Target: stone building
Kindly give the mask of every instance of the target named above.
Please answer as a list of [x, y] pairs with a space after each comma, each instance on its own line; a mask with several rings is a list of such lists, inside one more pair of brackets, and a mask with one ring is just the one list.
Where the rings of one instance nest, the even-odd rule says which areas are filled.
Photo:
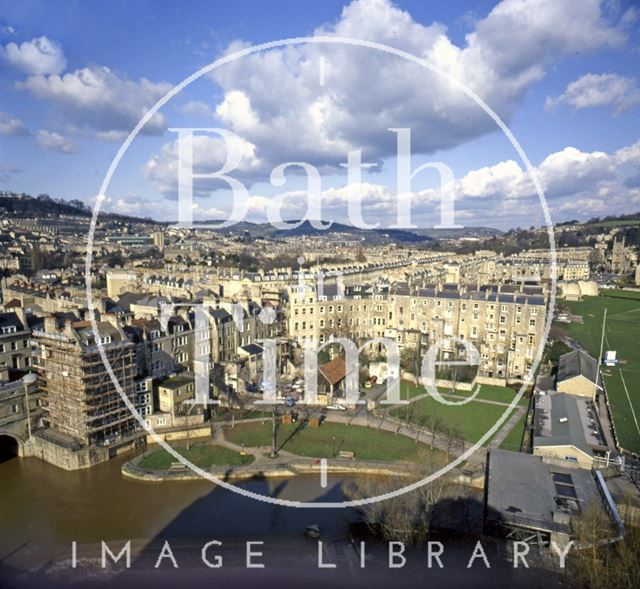
[[480, 354], [479, 376], [507, 381], [522, 380], [532, 364], [543, 337], [546, 314], [546, 301], [540, 287], [490, 286], [469, 289], [461, 287], [425, 288], [402, 283], [391, 286], [378, 285], [345, 287], [343, 293], [336, 287], [325, 287], [319, 297], [312, 287], [298, 285], [289, 289], [289, 306], [288, 329], [290, 337], [302, 343], [310, 339], [321, 345], [333, 337], [352, 337], [359, 345], [370, 339], [383, 337], [395, 340], [400, 348], [418, 346], [423, 350], [437, 342], [442, 342], [443, 360], [454, 355], [451, 338], [473, 342]]
[[23, 370], [30, 366], [31, 359], [30, 335], [30, 331], [24, 324], [20, 317], [14, 312], [8, 312], [4, 313], [0, 313], [0, 380], [9, 380], [9, 372]]
[[[38, 347], [37, 366], [44, 384], [45, 402], [45, 423], [52, 429], [85, 446], [105, 446], [122, 440], [135, 432], [136, 422], [112, 381], [103, 363], [90, 322], [84, 321], [73, 321], [67, 318], [60, 322], [56, 316], [46, 316], [42, 327], [34, 329], [33, 336]], [[120, 328], [112, 322], [100, 321], [98, 325], [100, 340], [110, 365], [125, 395], [133, 402], [135, 394], [134, 376], [135, 372], [134, 347]]]

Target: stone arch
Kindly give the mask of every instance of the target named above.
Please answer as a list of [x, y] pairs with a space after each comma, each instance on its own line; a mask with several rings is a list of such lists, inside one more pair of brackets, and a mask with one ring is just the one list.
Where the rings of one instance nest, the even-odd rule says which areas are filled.
[[15, 457], [20, 456], [21, 453], [22, 441], [17, 435], [4, 431], [0, 430], [0, 463]]

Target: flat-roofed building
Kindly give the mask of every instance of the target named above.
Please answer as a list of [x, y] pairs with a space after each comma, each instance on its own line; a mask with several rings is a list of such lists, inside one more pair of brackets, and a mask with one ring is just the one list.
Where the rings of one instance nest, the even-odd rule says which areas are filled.
[[600, 463], [599, 458], [605, 459], [608, 448], [606, 444], [595, 406], [589, 398], [562, 393], [537, 393], [535, 399], [535, 407], [533, 449], [533, 454], [574, 462], [583, 468], [591, 468]]

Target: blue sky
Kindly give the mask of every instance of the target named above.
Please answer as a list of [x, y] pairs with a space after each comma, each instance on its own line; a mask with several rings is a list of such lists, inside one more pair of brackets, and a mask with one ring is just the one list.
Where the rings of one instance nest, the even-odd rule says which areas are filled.
[[[412, 1], [360, 0], [345, 2], [42, 2], [0, 3], [0, 189], [94, 202], [104, 175], [122, 140], [145, 112], [175, 84], [217, 58], [240, 47], [297, 36], [329, 35], [374, 41], [414, 54], [446, 71], [485, 100], [509, 126], [539, 174], [554, 221], [640, 211], [640, 13], [630, 1], [517, 0], [434, 3]], [[196, 81], [161, 110], [127, 151], [108, 191], [104, 209], [166, 219], [177, 219], [177, 144], [173, 127], [219, 127], [234, 132], [242, 158], [233, 174], [248, 187], [250, 220], [262, 220], [275, 195], [287, 192], [282, 218], [300, 218], [305, 212], [305, 178], [299, 174], [289, 177], [283, 188], [269, 183], [271, 168], [285, 162], [305, 161], [322, 172], [322, 217], [344, 222], [350, 194], [343, 163], [349, 150], [362, 150], [363, 160], [377, 165], [362, 176], [363, 209], [366, 220], [389, 226], [396, 214], [395, 135], [387, 130], [393, 126], [412, 129], [413, 168], [425, 162], [442, 161], [454, 171], [457, 223], [505, 228], [543, 223], [542, 209], [521, 159], [493, 122], [469, 98], [436, 75], [393, 55], [336, 44], [282, 48], [240, 59]], [[438, 221], [439, 178], [432, 172], [423, 172], [412, 182], [414, 222], [427, 228]], [[227, 217], [232, 197], [220, 181], [194, 183], [194, 218]], [[224, 163], [226, 146], [218, 135], [204, 134], [195, 141], [197, 171], [214, 172]], [[325, 63], [324, 85], [318, 81], [320, 59]]]

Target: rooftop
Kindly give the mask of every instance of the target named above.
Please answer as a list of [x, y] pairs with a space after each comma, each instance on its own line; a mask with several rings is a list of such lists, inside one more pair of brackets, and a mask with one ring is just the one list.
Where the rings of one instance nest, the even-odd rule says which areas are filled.
[[159, 383], [159, 387], [166, 388], [173, 390], [180, 388], [185, 385], [194, 383], [195, 378], [193, 373], [189, 372], [183, 372], [170, 377], [165, 379]]
[[597, 369], [597, 361], [587, 353], [581, 350], [576, 350], [560, 356], [559, 360], [557, 376], [557, 381], [561, 382], [577, 376], [583, 376], [592, 382], [596, 383]]
[[571, 534], [571, 516], [580, 515], [591, 503], [602, 507], [600, 495], [592, 471], [576, 468], [562, 467], [545, 463], [542, 457], [528, 454], [495, 449], [490, 452], [487, 475], [487, 519], [502, 525], [512, 525], [525, 528]]
[[593, 403], [586, 398], [564, 393], [554, 393], [550, 394], [537, 394], [535, 400], [534, 443], [534, 447], [572, 445], [589, 455], [593, 455], [593, 450], [606, 449], [606, 443], [602, 435], [599, 420]]

